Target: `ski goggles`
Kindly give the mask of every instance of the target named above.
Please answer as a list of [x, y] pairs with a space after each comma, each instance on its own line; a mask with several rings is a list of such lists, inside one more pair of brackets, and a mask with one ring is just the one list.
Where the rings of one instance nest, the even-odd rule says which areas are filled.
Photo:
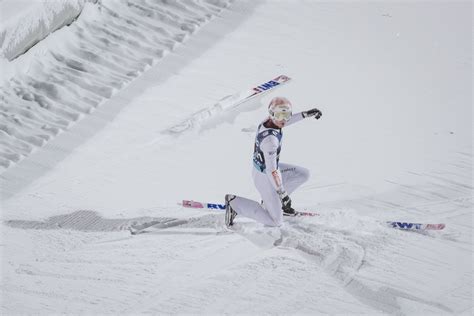
[[277, 121], [284, 121], [286, 122], [291, 118], [292, 114], [291, 112], [285, 112], [281, 111], [281, 112], [272, 113], [272, 118]]

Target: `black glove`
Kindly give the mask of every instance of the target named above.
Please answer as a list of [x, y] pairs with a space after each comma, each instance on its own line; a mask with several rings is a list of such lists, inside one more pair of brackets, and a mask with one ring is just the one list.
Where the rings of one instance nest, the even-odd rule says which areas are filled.
[[302, 112], [303, 117], [305, 118], [314, 116], [316, 118], [314, 119], [318, 119], [321, 118], [322, 114], [322, 113], [319, 109], [315, 108], [310, 110]]

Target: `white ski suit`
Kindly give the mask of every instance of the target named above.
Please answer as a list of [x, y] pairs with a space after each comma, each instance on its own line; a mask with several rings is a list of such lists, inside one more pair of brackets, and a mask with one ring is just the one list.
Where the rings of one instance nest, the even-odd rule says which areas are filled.
[[[305, 168], [293, 165], [283, 163], [279, 163], [279, 156], [281, 148], [282, 133], [281, 129], [268, 128], [263, 125], [266, 120], [258, 126], [255, 142], [252, 173], [254, 183], [263, 201], [263, 204], [249, 199], [238, 196], [230, 202], [231, 207], [236, 211], [238, 216], [248, 217], [269, 226], [281, 226], [283, 219], [283, 214], [281, 201], [278, 192], [286, 191], [288, 195], [309, 179], [309, 171]], [[292, 116], [285, 126], [291, 125], [303, 119], [302, 113], [297, 113]]]

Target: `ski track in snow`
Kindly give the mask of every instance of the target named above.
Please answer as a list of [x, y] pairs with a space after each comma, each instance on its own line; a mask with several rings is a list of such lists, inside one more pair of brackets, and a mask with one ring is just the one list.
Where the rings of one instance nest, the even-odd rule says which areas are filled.
[[[15, 284], [10, 275], [41, 285], [33, 291], [12, 286], [6, 295], [33, 295], [47, 304], [45, 311], [54, 311], [54, 298], [70, 300], [73, 296], [77, 305], [86, 304], [97, 312], [105, 310], [112, 313], [186, 313], [225, 312], [238, 313], [250, 310], [255, 312], [282, 313], [298, 310], [303, 313], [330, 313], [333, 307], [323, 308], [343, 299], [347, 304], [339, 312], [370, 313], [375, 310], [387, 313], [400, 313], [402, 309], [399, 298], [425, 306], [422, 310], [437, 313], [454, 313], [453, 309], [435, 299], [429, 300], [422, 296], [430, 287], [418, 281], [433, 278], [443, 279], [443, 272], [465, 250], [463, 246], [440, 256], [437, 250], [441, 237], [436, 233], [420, 234], [389, 229], [372, 218], [364, 218], [349, 210], [332, 210], [314, 219], [288, 219], [286, 227], [279, 229], [268, 229], [252, 222], [240, 222], [230, 231], [224, 229], [222, 214], [209, 213], [192, 218], [181, 226], [165, 229], [148, 228], [148, 233], [132, 237], [125, 231], [130, 225], [157, 219], [144, 218], [128, 220], [103, 219], [89, 211], [79, 211], [66, 216], [52, 217], [44, 222], [10, 221], [6, 225], [30, 230], [29, 237], [48, 247], [37, 252], [33, 249], [35, 264], [29, 263], [30, 258], [23, 262], [6, 264], [5, 284]], [[83, 292], [59, 291], [62, 287], [70, 289], [72, 282], [78, 290], [84, 282], [89, 282], [100, 293], [112, 285], [120, 289], [119, 293], [90, 296]], [[316, 284], [328, 294], [323, 300], [307, 301], [309, 297], [299, 290], [292, 293], [292, 282], [300, 288], [303, 284], [313, 291]], [[444, 279], [447, 285], [444, 295], [450, 294], [454, 303], [456, 296], [469, 297], [470, 285], [467, 278], [453, 293], [449, 288], [449, 280]], [[260, 310], [253, 302], [264, 302], [263, 306], [269, 306], [274, 297], [268, 295], [268, 291], [285, 296], [284, 304], [276, 304], [273, 310]], [[244, 300], [246, 296], [253, 298], [246, 304], [229, 307], [227, 297], [235, 295]], [[403, 291], [397, 288], [397, 279], [413, 280]], [[8, 229], [8, 241], [15, 241], [15, 234], [23, 234], [21, 230]], [[47, 290], [59, 281], [59, 286], [53, 293]], [[99, 231], [117, 231], [114, 237]], [[113, 299], [117, 295], [128, 298], [119, 302]], [[228, 242], [215, 244], [215, 236]], [[126, 280], [133, 274], [133, 284]], [[160, 284], [171, 284], [165, 290]], [[88, 231], [87, 236], [77, 231]], [[443, 243], [456, 243], [447, 239]], [[185, 240], [174, 237], [186, 236]], [[76, 311], [73, 304], [70, 311]]]

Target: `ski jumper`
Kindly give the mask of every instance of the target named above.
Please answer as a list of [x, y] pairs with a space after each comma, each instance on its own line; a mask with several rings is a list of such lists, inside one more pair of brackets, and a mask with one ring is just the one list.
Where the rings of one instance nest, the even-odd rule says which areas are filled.
[[[283, 214], [281, 200], [278, 192], [286, 191], [289, 195], [309, 178], [309, 171], [305, 168], [279, 162], [279, 156], [281, 149], [282, 139], [283, 135], [281, 129], [275, 128], [268, 128], [263, 125], [266, 120], [258, 126], [254, 147], [252, 175], [254, 183], [260, 195], [263, 202], [262, 204], [252, 200], [238, 196], [230, 202], [231, 207], [237, 212], [238, 216], [242, 216], [251, 218], [265, 225], [272, 226], [281, 226], [283, 219]], [[303, 119], [302, 113], [297, 113], [292, 116], [285, 126], [291, 125]]]

